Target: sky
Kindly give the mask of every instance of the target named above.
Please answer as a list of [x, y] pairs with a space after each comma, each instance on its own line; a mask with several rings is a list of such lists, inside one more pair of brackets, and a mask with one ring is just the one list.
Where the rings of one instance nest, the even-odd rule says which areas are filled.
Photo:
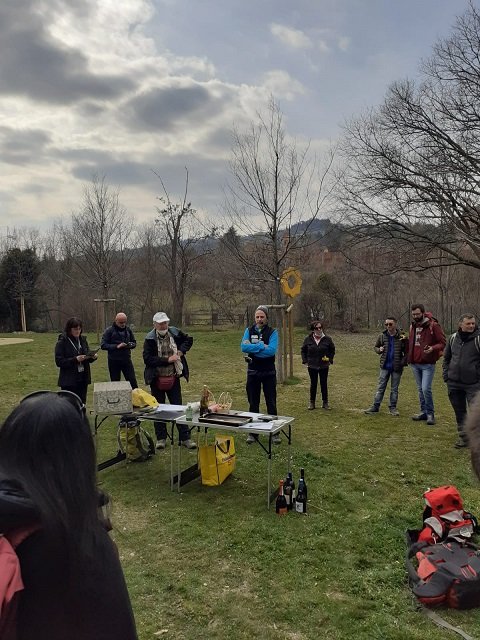
[[46, 232], [59, 219], [69, 220], [72, 213], [81, 210], [83, 190], [95, 174], [104, 177], [136, 223], [152, 223], [162, 186], [153, 171], [159, 174], [173, 199], [183, 196], [186, 166], [189, 172], [189, 199], [202, 215], [221, 219], [231, 154], [232, 129], [245, 130], [273, 95], [280, 105], [288, 134], [320, 154], [340, 137], [342, 122], [381, 102], [390, 82], [407, 77], [416, 79], [420, 60], [429, 56], [436, 39], [448, 36], [457, 16], [468, 8], [465, 0], [7, 0], [0, 2], [0, 238], [14, 227], [35, 227]]

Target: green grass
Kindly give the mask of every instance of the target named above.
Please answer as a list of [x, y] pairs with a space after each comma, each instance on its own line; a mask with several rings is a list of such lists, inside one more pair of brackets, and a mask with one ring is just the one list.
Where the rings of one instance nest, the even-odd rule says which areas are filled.
[[[378, 374], [378, 358], [372, 350], [374, 335], [334, 335], [338, 355], [330, 372], [330, 411], [308, 411], [308, 375], [296, 356], [294, 383], [279, 387], [278, 412], [296, 417], [293, 429], [293, 467], [296, 480], [301, 466], [305, 467], [309, 493], [309, 515], [290, 514], [281, 518], [266, 508], [266, 462], [259, 447], [246, 445], [242, 436], [236, 439], [238, 460], [236, 472], [221, 487], [207, 488], [195, 480], [178, 494], [169, 492], [169, 449], [143, 464], [119, 466], [103, 471], [98, 479], [114, 500], [114, 536], [120, 550], [141, 640], [160, 638], [174, 639], [265, 640], [348, 639], [364, 640], [450, 638], [452, 633], [436, 628], [417, 609], [406, 583], [404, 564], [404, 529], [421, 526], [422, 494], [428, 487], [450, 483], [457, 484], [469, 509], [480, 515], [480, 493], [470, 468], [468, 452], [452, 448], [456, 437], [454, 417], [438, 370], [434, 381], [437, 427], [410, 421], [410, 415], [418, 411], [418, 400], [411, 370], [406, 369], [400, 387], [399, 418], [389, 417], [385, 400], [379, 415], [365, 416], [362, 411], [371, 404]], [[236, 408], [246, 408], [244, 363], [239, 350], [241, 331], [194, 331], [195, 343], [189, 355], [191, 382], [183, 385], [184, 400], [198, 400], [203, 383], [209, 385], [216, 394], [229, 390]], [[33, 343], [1, 346], [0, 413], [3, 418], [24, 394], [39, 388], [56, 388], [57, 373], [52, 356], [56, 335], [32, 335]], [[461, 612], [446, 609], [441, 615], [474, 637], [480, 637], [479, 611]], [[115, 419], [108, 419], [98, 432], [99, 459], [115, 454]], [[273, 477], [277, 480], [286, 473], [285, 446], [280, 446], [273, 464]], [[108, 381], [105, 352], [91, 369], [94, 380]], [[142, 372], [140, 347], [133, 353], [138, 379]], [[295, 342], [297, 354], [304, 334], [296, 331]], [[194, 459], [194, 454], [183, 451], [183, 460]]]

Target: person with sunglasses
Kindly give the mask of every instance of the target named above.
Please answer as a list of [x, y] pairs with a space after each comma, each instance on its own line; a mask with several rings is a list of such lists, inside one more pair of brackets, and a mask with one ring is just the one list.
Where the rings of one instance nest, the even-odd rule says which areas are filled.
[[403, 370], [407, 363], [408, 347], [408, 337], [399, 331], [397, 325], [397, 320], [392, 316], [388, 316], [385, 320], [385, 329], [378, 337], [374, 347], [375, 352], [380, 356], [380, 371], [378, 381], [377, 388], [372, 405], [364, 411], [365, 415], [378, 413], [389, 381], [391, 385], [389, 403], [389, 414], [398, 418], [399, 414], [397, 407], [398, 399], [398, 390]]
[[64, 331], [59, 337], [55, 347], [55, 361], [59, 371], [58, 385], [63, 390], [67, 390], [79, 396], [84, 404], [86, 402], [88, 386], [91, 382], [90, 363], [95, 361], [97, 357], [96, 353], [91, 352], [86, 337], [82, 335], [83, 326], [82, 322], [79, 318], [73, 317], [67, 320]]
[[0, 620], [0, 637], [21, 640], [136, 640], [137, 636], [131, 605], [117, 550], [108, 533], [111, 527], [100, 507], [107, 502], [106, 496], [98, 492], [96, 482], [96, 462], [94, 444], [84, 405], [79, 397], [67, 391], [52, 392], [40, 391], [29, 395], [13, 410], [0, 427], [0, 531], [8, 540], [16, 537], [22, 540], [16, 548], [23, 586], [14, 596], [13, 606], [8, 605]]
[[310, 324], [311, 332], [304, 340], [301, 350], [302, 364], [307, 366], [310, 379], [310, 402], [308, 406], [309, 411], [315, 409], [318, 380], [320, 380], [320, 384], [322, 399], [322, 408], [326, 410], [330, 409], [328, 394], [328, 375], [330, 366], [333, 362], [335, 354], [335, 346], [332, 338], [325, 334], [323, 328], [323, 322], [316, 320]]

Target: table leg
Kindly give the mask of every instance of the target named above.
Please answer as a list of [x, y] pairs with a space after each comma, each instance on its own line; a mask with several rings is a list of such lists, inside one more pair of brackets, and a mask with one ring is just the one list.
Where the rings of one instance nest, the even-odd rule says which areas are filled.
[[175, 422], [171, 420], [170, 425], [171, 432], [170, 430], [170, 486], [172, 492], [174, 489], [174, 471], [173, 464], [174, 434]]
[[270, 507], [271, 501], [271, 463], [272, 441], [272, 436], [270, 433], [269, 437], [268, 454], [268, 467], [267, 494], [267, 509], [271, 508]]

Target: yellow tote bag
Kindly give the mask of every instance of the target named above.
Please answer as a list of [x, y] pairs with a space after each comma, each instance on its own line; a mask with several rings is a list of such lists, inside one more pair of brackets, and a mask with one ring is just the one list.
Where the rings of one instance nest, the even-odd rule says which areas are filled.
[[210, 445], [204, 445], [199, 448], [199, 464], [201, 472], [202, 484], [209, 486], [214, 486], [222, 484], [227, 477], [232, 473], [235, 468], [236, 458], [234, 440], [233, 436], [219, 435], [215, 437], [215, 443]]

